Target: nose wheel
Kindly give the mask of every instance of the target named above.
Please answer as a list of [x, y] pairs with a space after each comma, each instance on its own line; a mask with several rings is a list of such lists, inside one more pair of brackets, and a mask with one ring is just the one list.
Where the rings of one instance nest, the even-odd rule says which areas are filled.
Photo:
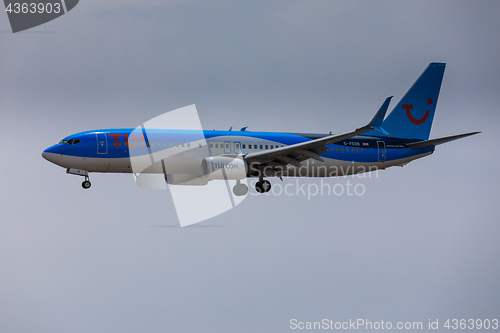
[[85, 181], [82, 182], [82, 187], [85, 189], [89, 189], [91, 186], [91, 182], [89, 181], [89, 177], [87, 176], [85, 176]]
[[255, 184], [255, 188], [258, 193], [266, 193], [270, 191], [271, 189], [271, 183], [267, 180], [260, 180]]

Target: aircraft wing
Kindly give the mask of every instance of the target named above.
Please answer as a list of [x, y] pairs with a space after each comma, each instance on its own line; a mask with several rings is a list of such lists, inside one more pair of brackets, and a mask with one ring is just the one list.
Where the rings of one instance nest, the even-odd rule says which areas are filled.
[[391, 97], [389, 97], [377, 112], [369, 124], [350, 132], [338, 135], [331, 135], [321, 138], [292, 145], [248, 154], [243, 157], [249, 165], [254, 163], [268, 165], [272, 167], [285, 167], [288, 163], [298, 167], [301, 166], [300, 162], [311, 158], [319, 161], [323, 161], [320, 155], [329, 150], [325, 145], [333, 144], [367, 132], [375, 129], [384, 133], [385, 131], [380, 127], [388, 107]]

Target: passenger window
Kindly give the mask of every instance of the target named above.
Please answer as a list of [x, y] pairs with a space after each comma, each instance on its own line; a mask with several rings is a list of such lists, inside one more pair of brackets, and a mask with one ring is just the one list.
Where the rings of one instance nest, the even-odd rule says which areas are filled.
[[361, 148], [361, 152], [364, 152], [364, 148]]
[[187, 147], [190, 147], [190, 143], [187, 143]]
[[244, 144], [242, 144], [242, 148], [245, 149], [246, 147], [246, 145]]
[[260, 145], [260, 149], [263, 149], [263, 145]]
[[226, 143], [226, 149], [229, 149], [229, 143]]
[[173, 147], [173, 143], [170, 143], [170, 147]]
[[215, 147], [215, 148], [219, 148], [218, 144], [216, 142]]
[[179, 147], [179, 143], [176, 143], [176, 147]]
[[199, 144], [199, 148], [202, 148], [202, 144], [200, 142]]
[[338, 152], [339, 151], [339, 147], [336, 147], [336, 151]]
[[151, 146], [154, 147], [155, 143], [153, 142], [151, 142]]
[[356, 152], [359, 152], [359, 148], [356, 148]]
[[184, 143], [181, 143], [181, 147], [184, 147]]
[[342, 146], [341, 149], [342, 153], [344, 150], [344, 148]]
[[210, 144], [210, 148], [213, 148], [214, 146], [211, 142]]

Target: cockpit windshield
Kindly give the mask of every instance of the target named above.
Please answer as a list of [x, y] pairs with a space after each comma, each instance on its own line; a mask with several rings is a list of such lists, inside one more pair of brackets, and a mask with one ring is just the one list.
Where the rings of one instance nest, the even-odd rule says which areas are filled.
[[59, 144], [65, 144], [74, 145], [80, 143], [80, 140], [78, 139], [72, 139], [68, 140], [64, 139], [60, 141]]

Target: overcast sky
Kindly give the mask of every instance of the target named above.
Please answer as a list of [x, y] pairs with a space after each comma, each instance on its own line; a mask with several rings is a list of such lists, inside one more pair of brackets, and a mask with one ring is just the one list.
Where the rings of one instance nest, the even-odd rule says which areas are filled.
[[[500, 1], [110, 1], [82, 0], [72, 11], [55, 20], [25, 32], [11, 34], [6, 14], [0, 14], [0, 127], [3, 137], [0, 186], [0, 332], [290, 332], [290, 320], [306, 321], [363, 319], [395, 322], [439, 320], [441, 326], [448, 319], [498, 319], [500, 304], [500, 236], [498, 199], [500, 62]], [[134, 127], [165, 112], [195, 103], [205, 129], [249, 126], [249, 130], [328, 133], [349, 131], [366, 124], [387, 96], [395, 95], [391, 109], [431, 61], [448, 63], [430, 138], [476, 131], [484, 133], [437, 147], [434, 154], [403, 167], [390, 168], [369, 179], [335, 178], [322, 180], [330, 185], [352, 183], [367, 188], [363, 196], [251, 195], [235, 209], [193, 227], [179, 228], [170, 192], [139, 189], [129, 174], [91, 174], [92, 189], [82, 190], [80, 177], [65, 174], [65, 170], [42, 159], [41, 152], [67, 135], [92, 129]], [[300, 184], [322, 184], [320, 179], [300, 179]], [[283, 184], [296, 184], [296, 179], [284, 179]], [[270, 179], [275, 187], [281, 181]]]

